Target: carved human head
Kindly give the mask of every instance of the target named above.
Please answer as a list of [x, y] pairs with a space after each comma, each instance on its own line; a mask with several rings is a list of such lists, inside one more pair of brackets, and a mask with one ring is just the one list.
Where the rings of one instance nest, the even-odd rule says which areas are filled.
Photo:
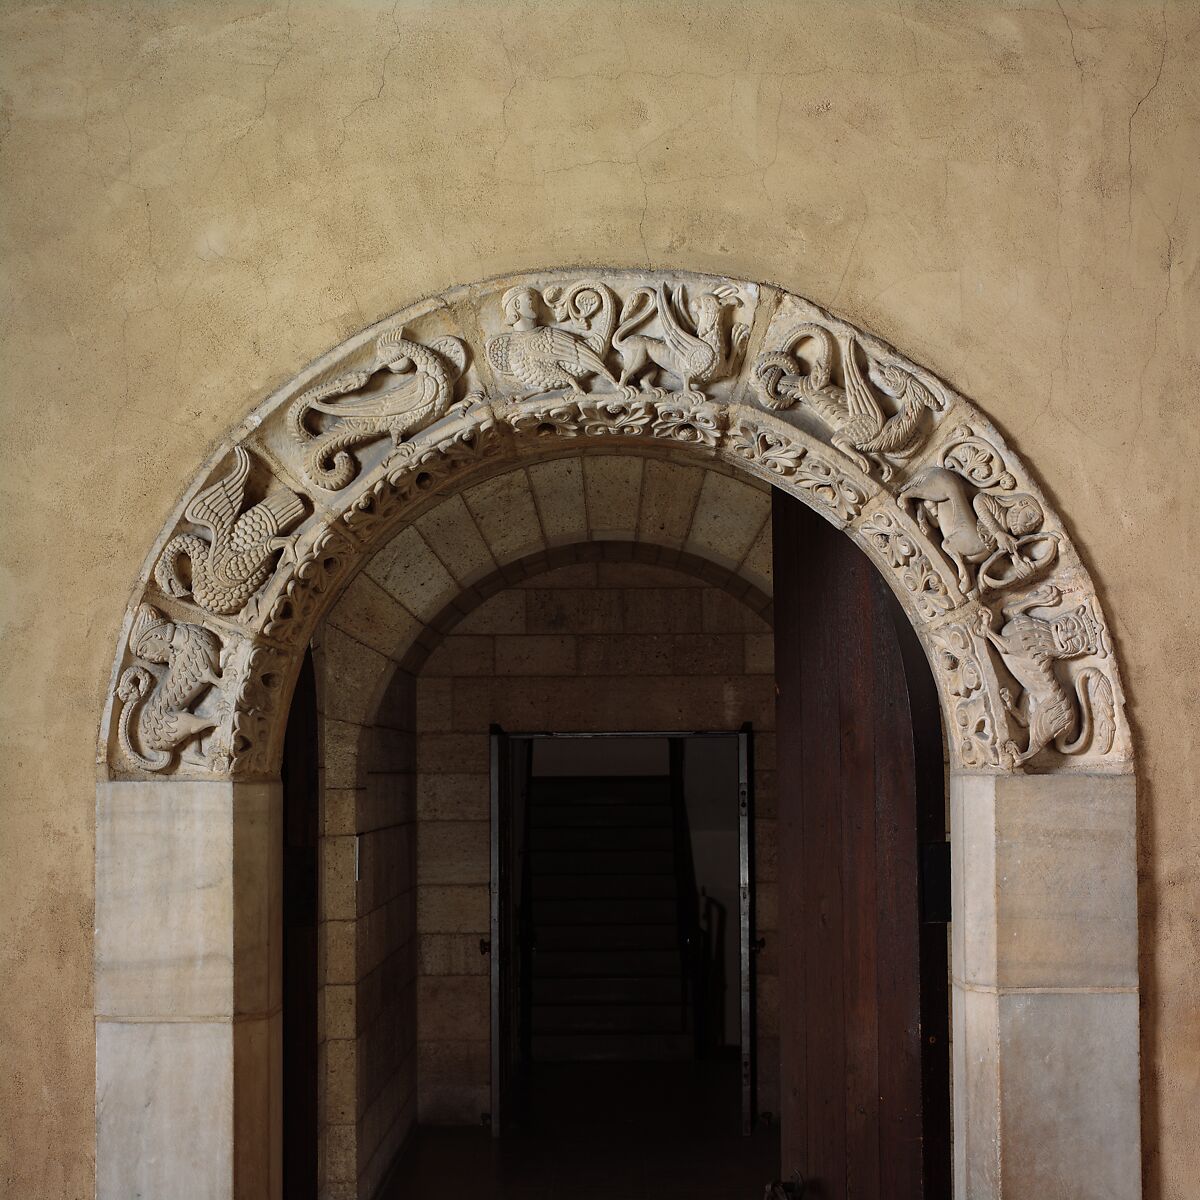
[[1035, 498], [1026, 494], [1018, 494], [1008, 499], [1005, 512], [1005, 522], [1009, 533], [1015, 536], [1024, 536], [1040, 529], [1044, 520], [1044, 514], [1041, 506]]
[[518, 286], [509, 289], [502, 295], [502, 306], [507, 324], [515, 327], [520, 326], [531, 327], [537, 322], [537, 292], [528, 286]]
[[151, 662], [167, 662], [175, 628], [173, 622], [152, 605], [144, 603], [138, 606], [129, 641], [130, 650], [137, 656]]

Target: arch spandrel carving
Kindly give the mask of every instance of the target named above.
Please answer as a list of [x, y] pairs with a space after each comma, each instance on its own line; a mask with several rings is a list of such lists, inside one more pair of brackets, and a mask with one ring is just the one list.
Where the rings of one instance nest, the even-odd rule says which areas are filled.
[[978, 408], [892, 348], [801, 298], [764, 285], [677, 272], [608, 271], [596, 268], [532, 273], [464, 287], [412, 306], [347, 340], [258, 407], [199, 475], [156, 544], [126, 618], [101, 736], [101, 765], [112, 777], [257, 777], [276, 772], [291, 688], [302, 650], [325, 613], [375, 550], [440, 499], [519, 463], [592, 450], [708, 460], [790, 492], [848, 533], [887, 577], [924, 642], [942, 697], [952, 760], [961, 769], [1003, 772], [1128, 771], [1131, 751], [1115, 654], [1095, 591], [1065, 529], [1025, 467]]

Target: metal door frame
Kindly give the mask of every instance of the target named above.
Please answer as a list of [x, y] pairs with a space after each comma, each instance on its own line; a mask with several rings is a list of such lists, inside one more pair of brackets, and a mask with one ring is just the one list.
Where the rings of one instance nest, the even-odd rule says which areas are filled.
[[501, 916], [500, 872], [501, 858], [500, 821], [510, 819], [501, 783], [504, 748], [518, 741], [558, 740], [736, 738], [738, 755], [739, 922], [740, 1004], [741, 1133], [749, 1136], [755, 1122], [754, 1087], [756, 1072], [755, 1021], [753, 854], [752, 724], [746, 721], [738, 730], [542, 731], [508, 731], [496, 724], [490, 727], [490, 913], [489, 974], [491, 1005], [491, 1127], [493, 1138], [501, 1135], [504, 1098], [501, 1083], [502, 1040], [500, 1036], [503, 998], [500, 966], [504, 944]]

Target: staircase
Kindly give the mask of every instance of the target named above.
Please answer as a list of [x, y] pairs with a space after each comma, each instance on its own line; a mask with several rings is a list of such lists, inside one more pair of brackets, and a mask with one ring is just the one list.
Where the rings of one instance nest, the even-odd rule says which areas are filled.
[[675, 820], [669, 779], [662, 777], [605, 777], [601, 778], [534, 778], [529, 793], [525, 895], [530, 903], [525, 926], [531, 933], [529, 1016], [530, 1049], [534, 1061], [687, 1059], [693, 1056], [693, 1034], [689, 1031], [680, 940], [680, 881]]

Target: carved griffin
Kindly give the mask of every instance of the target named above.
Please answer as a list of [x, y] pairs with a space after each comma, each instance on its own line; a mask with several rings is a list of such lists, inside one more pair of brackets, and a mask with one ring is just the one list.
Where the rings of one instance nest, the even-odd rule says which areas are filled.
[[[867, 474], [875, 462], [884, 481], [889, 480], [898, 464], [912, 456], [925, 438], [920, 419], [925, 410], [942, 411], [946, 405], [909, 372], [899, 367], [869, 361], [866, 377], [859, 365], [857, 343], [852, 336], [846, 338], [842, 351], [844, 389], [831, 383], [835, 344], [832, 334], [820, 324], [807, 323], [796, 329], [787, 343], [793, 348], [804, 340], [814, 340], [819, 348], [810, 370], [805, 374], [793, 353], [776, 351], [759, 355], [753, 373], [765, 406], [772, 409], [786, 409], [803, 400], [832, 431], [830, 442]], [[896, 413], [887, 417], [871, 385], [901, 405]]]
[[[317, 485], [333, 492], [349, 485], [359, 469], [350, 451], [361, 444], [388, 435], [397, 447], [409, 436], [443, 416], [452, 402], [454, 385], [467, 367], [466, 347], [457, 337], [443, 336], [425, 346], [404, 338], [402, 330], [393, 330], [379, 337], [372, 363], [364, 369], [351, 371], [305, 391], [290, 405], [287, 424], [295, 442], [304, 450], [304, 473]], [[331, 425], [317, 433], [308, 425], [314, 413], [333, 419]], [[375, 376], [385, 370], [398, 378], [384, 387], [369, 388]]]
[[[547, 300], [557, 302], [555, 314], [559, 321], [572, 317], [583, 320], [586, 329], [582, 333], [539, 324], [537, 290], [527, 286], [512, 287], [503, 294], [501, 303], [510, 331], [493, 337], [487, 342], [486, 351], [490, 364], [501, 375], [514, 379], [534, 394], [563, 389], [582, 394], [581, 380], [598, 375], [615, 384], [615, 380], [602, 359], [611, 329], [614, 304], [611, 291], [603, 285], [586, 283], [577, 285], [560, 299], [558, 291], [547, 292]], [[590, 329], [592, 313], [598, 316], [598, 330]], [[582, 309], [577, 305], [581, 296], [586, 302]]]
[[[736, 287], [720, 285], [700, 294], [692, 312], [689, 308], [685, 287], [680, 283], [671, 295], [661, 281], [656, 288], [645, 286], [633, 290], [623, 305], [620, 322], [613, 336], [613, 346], [623, 363], [619, 383], [622, 387], [651, 383], [662, 370], [680, 379], [684, 391], [697, 399], [704, 399], [696, 385], [727, 376], [735, 367], [749, 337], [749, 326], [734, 323], [727, 337], [722, 327], [723, 309], [740, 304]], [[633, 331], [657, 314], [664, 335], [660, 338]]]
[[215, 634], [201, 626], [173, 622], [153, 606], [144, 603], [138, 606], [129, 640], [130, 651], [145, 663], [165, 665], [166, 673], [160, 676], [139, 663], [126, 668], [120, 679], [116, 693], [123, 704], [118, 726], [118, 737], [122, 750], [135, 765], [151, 773], [163, 770], [173, 762], [175, 751], [217, 726], [217, 719], [192, 713], [191, 708], [210, 688], [221, 686], [221, 643]]
[[176, 598], [191, 594], [196, 603], [209, 612], [222, 615], [238, 613], [270, 575], [274, 556], [291, 545], [283, 535], [305, 515], [304, 501], [291, 490], [274, 494], [242, 513], [251, 465], [250, 455], [241, 445], [234, 449], [234, 465], [230, 473], [197, 495], [185, 509], [185, 519], [208, 530], [208, 539], [192, 534], [178, 534], [167, 543], [153, 573], [162, 590]]
[[1029, 732], [1024, 750], [1011, 741], [1005, 747], [1016, 764], [1025, 762], [1051, 743], [1064, 755], [1078, 754], [1090, 747], [1097, 755], [1109, 752], [1116, 731], [1112, 688], [1104, 672], [1093, 666], [1080, 671], [1071, 693], [1060, 681], [1055, 671], [1055, 662], [1090, 655], [1106, 656], [1101, 629], [1085, 605], [1048, 619], [1030, 615], [1032, 609], [1053, 607], [1061, 601], [1061, 590], [1053, 584], [1043, 585], [1020, 600], [1008, 601], [1001, 610], [1005, 621], [998, 632], [991, 630], [992, 614], [985, 608], [981, 615], [981, 629], [1024, 692], [1015, 702], [1006, 688], [1000, 694], [1008, 713]]

